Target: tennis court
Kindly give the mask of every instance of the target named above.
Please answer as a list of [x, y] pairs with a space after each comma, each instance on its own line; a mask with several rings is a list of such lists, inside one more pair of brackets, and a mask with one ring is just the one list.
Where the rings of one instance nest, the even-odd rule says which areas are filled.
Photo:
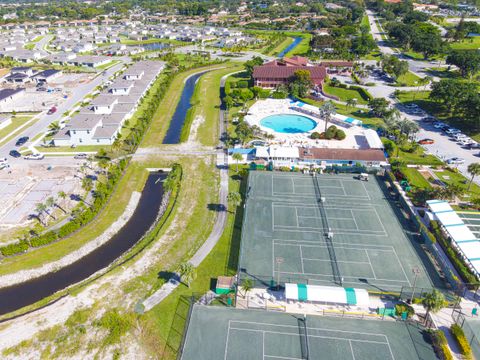
[[462, 220], [477, 238], [480, 238], [480, 212], [464, 211], [457, 211], [457, 213]]
[[367, 182], [358, 180], [352, 175], [319, 175], [315, 177], [297, 173], [263, 172], [251, 172], [249, 176], [249, 188], [242, 232], [240, 267], [244, 277], [249, 276], [268, 284], [276, 281], [325, 285], [335, 283], [339, 285], [391, 291], [398, 291], [404, 286], [412, 286], [415, 276], [412, 270], [415, 266], [421, 269], [416, 285], [420, 287], [432, 287], [431, 282], [421, 260], [404, 232], [403, 227], [381, 189], [377, 179], [373, 177]]
[[437, 359], [431, 347], [423, 338], [422, 329], [402, 322], [323, 317], [295, 315], [262, 311], [195, 305], [188, 328], [182, 359], [186, 360], [219, 359], [228, 360], [255, 359], [299, 360], [303, 359], [382, 360], [392, 360]]

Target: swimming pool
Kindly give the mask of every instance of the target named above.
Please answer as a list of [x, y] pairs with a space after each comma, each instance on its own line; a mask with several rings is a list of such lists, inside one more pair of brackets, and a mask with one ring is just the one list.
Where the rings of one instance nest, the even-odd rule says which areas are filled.
[[290, 134], [307, 132], [312, 130], [318, 125], [315, 121], [305, 116], [300, 115], [288, 114], [276, 114], [264, 118], [260, 121], [260, 125], [271, 129], [279, 133], [285, 133]]

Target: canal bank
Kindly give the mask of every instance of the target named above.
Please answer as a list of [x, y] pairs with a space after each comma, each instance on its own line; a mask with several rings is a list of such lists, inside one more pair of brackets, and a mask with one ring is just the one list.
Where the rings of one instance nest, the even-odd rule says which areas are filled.
[[80, 282], [88, 278], [97, 272], [107, 267], [131, 248], [145, 235], [154, 224], [158, 217], [164, 193], [162, 181], [167, 177], [167, 172], [151, 173], [146, 182], [136, 209], [128, 222], [108, 241], [81, 259], [59, 270], [20, 284], [0, 289], [0, 316], [33, 304], [62, 290], [72, 285]]
[[290, 44], [276, 56], [279, 58], [282, 58], [291, 51], [298, 46], [303, 39], [302, 37], [296, 37], [292, 43]]

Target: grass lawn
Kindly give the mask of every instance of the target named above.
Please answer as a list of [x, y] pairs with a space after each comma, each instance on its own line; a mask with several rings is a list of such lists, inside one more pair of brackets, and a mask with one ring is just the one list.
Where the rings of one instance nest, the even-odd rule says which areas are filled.
[[141, 191], [149, 173], [142, 167], [134, 163], [128, 167], [124, 177], [120, 181], [118, 187], [111, 197], [111, 199], [99, 216], [85, 227], [70, 237], [44, 247], [32, 250], [24, 254], [2, 259], [0, 263], [0, 275], [12, 273], [25, 269], [29, 269], [40, 266], [49, 262], [55, 261], [76, 250], [85, 244], [103, 233], [124, 211], [133, 191]]
[[[310, 43], [312, 36], [311, 34], [299, 33], [300, 34], [296, 36], [301, 36], [302, 38], [301, 42], [285, 55], [285, 57], [290, 57], [296, 55], [303, 56], [307, 55], [310, 49]], [[288, 33], [287, 34], [291, 36], [291, 35], [292, 34]]]
[[426, 165], [441, 165], [444, 163], [433, 155], [429, 154], [425, 154], [425, 150], [421, 147], [418, 147], [416, 151], [412, 153], [400, 150], [399, 151], [399, 155], [398, 159], [403, 162], [407, 164]]
[[[271, 51], [267, 52], [266, 55], [274, 56], [278, 54], [284, 49], [290, 45], [294, 40], [292, 37], [286, 37], [283, 41], [279, 42], [278, 45], [274, 47]], [[268, 43], [266, 47], [269, 45]]]
[[121, 44], [130, 45], [140, 45], [156, 43], [161, 43], [175, 45], [186, 45], [187, 43], [182, 41], [176, 40], [163, 39], [153, 38], [145, 40], [132, 40], [125, 38], [121, 38]]
[[[352, 117], [362, 121], [364, 125], [370, 125], [374, 127], [378, 127], [384, 123], [382, 119], [372, 116], [367, 109], [363, 109], [355, 107], [348, 107], [348, 109], [346, 105], [334, 102], [338, 113], [343, 115]], [[319, 106], [323, 103], [306, 98], [303, 98], [302, 101], [315, 106]]]
[[[191, 284], [189, 288], [182, 284], [170, 295], [162, 302], [147, 313], [142, 316], [142, 322], [153, 324], [150, 328], [160, 340], [165, 342], [173, 325], [181, 334], [184, 324], [173, 324], [175, 312], [181, 296], [188, 296], [192, 293], [204, 293], [211, 288], [211, 280], [222, 275], [233, 275], [237, 270], [237, 263], [240, 239], [242, 220], [241, 222], [242, 214], [238, 214], [239, 216], [229, 212], [225, 229], [218, 243], [207, 257], [200, 265], [197, 269], [197, 277]], [[229, 186], [229, 191], [239, 191], [240, 185], [239, 180], [233, 180], [230, 175]], [[175, 359], [174, 354], [164, 355], [163, 359]], [[243, 208], [239, 206], [236, 212], [241, 212]], [[234, 171], [229, 171], [232, 176]]]
[[396, 85], [399, 86], [417, 86], [420, 84], [421, 78], [409, 71], [407, 73], [397, 78]]
[[355, 89], [348, 89], [337, 87], [330, 86], [329, 84], [324, 84], [323, 89], [327, 94], [335, 96], [339, 98], [339, 100], [345, 102], [350, 99], [356, 99], [359, 105], [360, 104], [365, 105], [369, 104], [367, 100], [363, 99], [359, 91]]
[[79, 145], [74, 148], [73, 148], [69, 146], [47, 147], [37, 146], [36, 149], [40, 152], [44, 153], [65, 152], [75, 153], [88, 152], [96, 152], [102, 148], [106, 150], [107, 151], [109, 151], [110, 146], [106, 145]]
[[445, 183], [459, 186], [466, 191], [466, 196], [463, 198], [476, 198], [480, 197], [480, 188], [477, 184], [473, 183], [472, 184], [468, 193], [467, 191], [468, 185], [470, 180], [464, 177], [461, 173], [453, 171], [449, 169], [446, 169], [441, 171], [435, 171], [435, 173], [441, 181]]
[[460, 78], [461, 76], [459, 72], [455, 70], [452, 70], [448, 71], [448, 68], [440, 67], [435, 67], [433, 68], [429, 68], [427, 71], [428, 75], [437, 77], [443, 79], [453, 79]]
[[[214, 69], [223, 68], [229, 64], [227, 63], [221, 64], [206, 66], [201, 68], [197, 68], [177, 74], [170, 85], [162, 101], [154, 114], [152, 123], [141, 144], [142, 147], [152, 147], [161, 144], [164, 137], [169, 126], [170, 122], [180, 98], [186, 78], [195, 73], [210, 69]], [[216, 91], [216, 95], [218, 95], [218, 91]]]
[[415, 187], [418, 188], [424, 189], [428, 189], [432, 188], [432, 187], [428, 180], [424, 178], [420, 172], [415, 168], [402, 167], [400, 170], [405, 176], [407, 179], [410, 185]]
[[16, 136], [20, 136], [21, 132], [27, 128], [33, 125], [38, 119], [32, 122], [24, 128], [18, 129], [21, 126], [25, 124], [36, 115], [24, 115], [18, 116], [12, 117], [12, 123], [4, 128], [0, 130], [0, 145], [4, 144]]
[[120, 60], [113, 60], [103, 65], [99, 66], [95, 68], [96, 70], [103, 71], [112, 67], [121, 62]]
[[466, 39], [462, 41], [458, 42], [454, 42], [450, 43], [450, 47], [455, 50], [476, 50], [480, 49], [480, 37], [474, 37], [472, 38]]
[[191, 99], [192, 107], [189, 116], [193, 120], [200, 116], [203, 120], [197, 130], [197, 138], [203, 145], [210, 146], [215, 146], [218, 142], [218, 132], [219, 110], [220, 102], [219, 91], [221, 78], [230, 73], [243, 70], [243, 65], [233, 63], [226, 68], [209, 72], [202, 76], [197, 84], [195, 92]]

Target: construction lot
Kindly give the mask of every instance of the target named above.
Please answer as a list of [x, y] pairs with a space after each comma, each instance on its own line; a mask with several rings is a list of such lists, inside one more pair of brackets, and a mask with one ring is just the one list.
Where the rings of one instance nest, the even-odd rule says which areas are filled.
[[430, 264], [423, 263], [406, 232], [381, 188], [377, 179], [372, 176], [368, 182], [358, 180], [352, 175], [318, 175], [314, 177], [302, 174], [274, 172], [251, 172], [249, 177], [248, 196], [244, 219], [240, 257], [240, 270], [242, 278], [249, 277], [256, 281], [256, 286], [272, 286], [278, 282], [301, 283], [321, 285], [337, 285], [364, 288], [374, 291], [401, 291], [402, 287], [412, 287], [415, 280], [414, 268], [420, 270], [416, 280], [416, 287], [432, 288], [432, 281], [429, 276]]
[[[56, 197], [58, 204], [64, 210], [72, 207], [79, 201], [70, 199], [83, 194], [81, 186], [81, 177], [78, 171], [79, 164], [75, 161], [70, 160], [71, 165], [65, 165], [53, 166], [45, 162], [39, 163], [30, 161], [26, 161], [15, 166], [7, 170], [0, 171], [0, 192], [2, 195], [2, 205], [0, 208], [0, 231], [5, 231], [19, 226], [23, 226], [32, 221], [38, 221], [31, 217], [31, 215], [36, 215], [36, 204], [45, 202], [48, 197]], [[59, 199], [58, 194], [61, 190], [67, 194], [67, 199]]]
[[377, 360], [392, 360], [437, 359], [433, 349], [425, 339], [425, 332], [422, 327], [404, 322], [384, 320], [367, 320], [296, 315], [255, 310], [242, 310], [212, 306], [194, 305], [187, 331], [183, 353], [181, 359], [186, 360], [211, 360], [215, 359], [230, 360], [250, 359], [254, 360], [275, 359], [295, 360], [308, 359]]

